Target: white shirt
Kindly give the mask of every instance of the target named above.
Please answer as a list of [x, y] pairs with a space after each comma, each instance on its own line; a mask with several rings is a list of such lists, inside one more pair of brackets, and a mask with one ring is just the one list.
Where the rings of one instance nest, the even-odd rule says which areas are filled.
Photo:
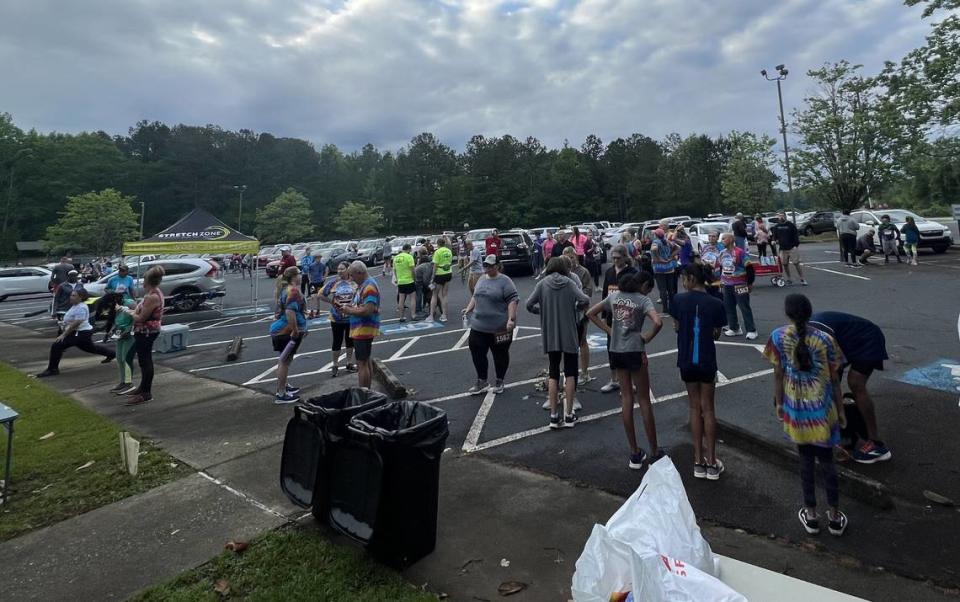
[[92, 330], [93, 328], [89, 321], [89, 310], [86, 304], [82, 302], [72, 306], [66, 313], [63, 320], [65, 325], [69, 325], [71, 322], [80, 321], [80, 324], [77, 330], [79, 332]]

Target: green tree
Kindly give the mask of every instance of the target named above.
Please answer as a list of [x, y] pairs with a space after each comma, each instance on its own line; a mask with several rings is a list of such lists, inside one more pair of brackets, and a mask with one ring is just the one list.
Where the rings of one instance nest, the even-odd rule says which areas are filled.
[[872, 191], [880, 190], [896, 176], [900, 169], [902, 153], [914, 142], [916, 134], [912, 124], [882, 92], [876, 79], [864, 77], [858, 74], [859, 66], [844, 61], [807, 72], [819, 85], [819, 93], [805, 99], [806, 108], [794, 112], [795, 129], [801, 140], [801, 148], [795, 152], [794, 165], [800, 185], [828, 190], [834, 205], [841, 209], [854, 209], [861, 205]]
[[776, 161], [772, 150], [776, 143], [773, 139], [765, 135], [758, 137], [754, 133], [733, 131], [727, 138], [730, 148], [730, 155], [724, 168], [721, 184], [724, 210], [728, 212], [741, 211], [751, 213], [769, 210], [773, 203], [773, 190], [778, 178], [771, 168]]
[[956, 14], [960, 6], [960, 0], [905, 0], [905, 5], [912, 6], [921, 4], [925, 5], [922, 17], [928, 18], [941, 11], [945, 16], [941, 21], [934, 23], [924, 45], [908, 53], [898, 65], [888, 62], [882, 77], [883, 82], [887, 85], [891, 99], [904, 112], [917, 120], [918, 125], [952, 128], [960, 124], [960, 15]]
[[312, 235], [314, 228], [312, 221], [313, 214], [308, 197], [292, 188], [288, 189], [277, 196], [273, 201], [262, 208], [257, 209], [255, 234], [264, 242], [275, 243], [303, 240]]
[[382, 210], [378, 207], [370, 207], [358, 202], [348, 201], [340, 210], [334, 219], [334, 223], [338, 231], [352, 238], [358, 238], [375, 234], [383, 222]]
[[138, 236], [139, 219], [132, 207], [134, 197], [124, 196], [116, 190], [108, 188], [100, 192], [89, 192], [81, 195], [68, 197], [65, 212], [58, 222], [47, 229], [46, 236], [47, 247], [54, 251], [77, 250], [87, 251], [99, 256], [118, 252], [124, 242], [136, 240]]

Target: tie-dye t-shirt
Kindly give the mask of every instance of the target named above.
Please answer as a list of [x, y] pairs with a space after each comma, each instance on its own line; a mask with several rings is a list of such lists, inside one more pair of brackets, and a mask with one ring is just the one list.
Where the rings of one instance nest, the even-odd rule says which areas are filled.
[[840, 440], [839, 424], [831, 382], [831, 373], [839, 371], [844, 358], [834, 338], [820, 330], [807, 326], [805, 339], [811, 353], [812, 370], [804, 372], [795, 364], [795, 350], [799, 340], [796, 329], [792, 324], [773, 331], [764, 351], [765, 357], [773, 364], [780, 367], [784, 373], [783, 426], [786, 437], [797, 444], [809, 444], [828, 447], [838, 444]]
[[350, 315], [350, 336], [354, 339], [371, 339], [379, 335], [380, 319], [379, 313], [380, 305], [380, 292], [376, 281], [372, 278], [368, 278], [358, 288], [354, 298], [354, 305], [359, 307], [369, 304], [375, 305], [375, 312], [369, 315], [363, 316]]

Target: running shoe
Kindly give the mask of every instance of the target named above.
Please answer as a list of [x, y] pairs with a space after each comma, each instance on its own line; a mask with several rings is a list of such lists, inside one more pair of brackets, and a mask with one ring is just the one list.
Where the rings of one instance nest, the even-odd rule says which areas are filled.
[[448, 320], [446, 314], [441, 314], [439, 321], [442, 323], [446, 323]]
[[753, 340], [757, 339], [758, 335], [759, 334], [755, 331], [751, 331], [746, 333], [745, 338], [748, 340]]
[[818, 534], [820, 531], [818, 519], [814, 511], [813, 517], [809, 516], [805, 507], [800, 507], [798, 514], [798, 518], [801, 523], [808, 534]]
[[131, 385], [128, 383], [123, 383], [121, 382], [110, 389], [111, 394], [112, 393], [116, 393], [122, 390], [128, 389]]
[[636, 470], [640, 470], [647, 459], [647, 455], [644, 450], [640, 449], [638, 453], [630, 455], [628, 466], [631, 469]]
[[331, 369], [331, 378], [335, 378], [338, 376], [339, 368], [338, 366], [333, 366]]
[[131, 406], [139, 405], [143, 404], [152, 400], [152, 395], [148, 394], [139, 394], [132, 397], [126, 401], [124, 405]]
[[709, 480], [719, 480], [720, 476], [724, 471], [724, 465], [720, 459], [716, 458], [716, 464], [706, 466], [706, 478]]
[[836, 513], [828, 512], [828, 530], [831, 535], [838, 536], [843, 535], [848, 524], [848, 520], [846, 516], [843, 512], [838, 510]]
[[543, 403], [541, 407], [545, 410], [550, 410], [551, 406], [549, 398], [547, 398]]
[[581, 411], [582, 409], [582, 405], [576, 397], [573, 402], [572, 408], [574, 412]]
[[107, 356], [99, 363], [103, 364], [107, 364], [113, 361], [115, 357], [115, 354], [112, 354]]
[[870, 441], [868, 440], [852, 453], [853, 458], [856, 462], [866, 464], [871, 464], [876, 462], [889, 460], [893, 455], [890, 451], [882, 442]]
[[600, 389], [601, 393], [609, 393], [619, 389], [620, 387], [619, 383], [611, 379], [607, 384], [603, 385]]
[[137, 387], [131, 383], [127, 383], [125, 386], [126, 388], [118, 390], [114, 394], [119, 396], [123, 396], [128, 395], [137, 391]]
[[578, 386], [583, 386], [592, 381], [595, 380], [595, 377], [591, 377], [589, 374], [585, 373], [578, 376], [577, 382]]
[[47, 369], [35, 375], [36, 378], [43, 378], [51, 376], [55, 376], [59, 374], [59, 370], [53, 370]]
[[281, 393], [277, 393], [275, 396], [275, 404], [279, 405], [296, 403], [300, 400], [300, 396], [287, 392]]
[[424, 322], [428, 323], [432, 323], [435, 321], [433, 315], [431, 315], [426, 318], [425, 318]]
[[505, 390], [503, 379], [496, 379], [494, 388], [493, 389], [494, 393], [498, 394], [502, 394]]
[[573, 428], [578, 420], [576, 414], [565, 415], [563, 422], [563, 428]]
[[286, 392], [293, 395], [299, 395], [300, 391], [300, 388], [287, 384], [285, 388], [286, 388]]
[[349, 372], [356, 372], [359, 370], [358, 369], [356, 365], [356, 364], [350, 363], [346, 364], [345, 369]]
[[486, 392], [488, 388], [488, 383], [482, 380], [477, 380], [476, 383], [467, 391], [471, 395], [479, 395]]
[[734, 330], [730, 328], [726, 328], [724, 331], [724, 335], [728, 337], [740, 336], [744, 334], [742, 329]]
[[707, 479], [707, 468], [706, 464], [694, 463], [694, 478], [703, 479]]
[[549, 427], [552, 429], [558, 429], [562, 428], [561, 424], [561, 420], [559, 414], [553, 414], [550, 416], [550, 420]]
[[808, 286], [808, 282], [804, 279], [801, 279], [800, 281], [802, 286]]

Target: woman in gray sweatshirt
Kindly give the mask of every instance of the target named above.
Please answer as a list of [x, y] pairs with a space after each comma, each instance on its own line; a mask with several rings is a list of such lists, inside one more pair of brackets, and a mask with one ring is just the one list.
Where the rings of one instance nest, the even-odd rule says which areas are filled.
[[[578, 354], [579, 346], [578, 325], [579, 311], [589, 306], [589, 299], [570, 278], [568, 264], [563, 258], [555, 257], [548, 262], [544, 278], [538, 282], [533, 292], [526, 302], [526, 307], [529, 312], [540, 315], [543, 350], [549, 357], [548, 394], [551, 414], [550, 427], [555, 429], [563, 427], [572, 428], [577, 420], [573, 408], [578, 372]], [[563, 361], [565, 380], [564, 417], [562, 423], [557, 410], [561, 359]]]

